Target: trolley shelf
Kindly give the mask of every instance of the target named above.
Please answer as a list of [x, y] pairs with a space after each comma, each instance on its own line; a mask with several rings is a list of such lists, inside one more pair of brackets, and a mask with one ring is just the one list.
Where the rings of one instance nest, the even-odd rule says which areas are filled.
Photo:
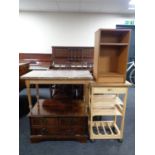
[[112, 121], [93, 121], [92, 125], [91, 134], [91, 139], [119, 139], [121, 138], [121, 134], [119, 129], [117, 125]]
[[123, 104], [122, 100], [118, 97], [115, 96], [117, 95], [93, 95], [92, 102], [92, 106], [96, 106], [97, 108], [97, 106], [101, 107], [108, 104], [109, 105], [123, 105]]
[[96, 108], [92, 108], [91, 111], [91, 115], [94, 116], [122, 116], [122, 111], [118, 108], [119, 107], [115, 105], [114, 107], [110, 107]]
[[94, 95], [92, 100], [91, 113], [92, 116], [98, 116], [102, 115], [103, 117], [104, 115], [111, 116], [109, 115], [113, 116], [115, 115], [119, 116], [122, 116], [123, 106], [123, 104], [119, 97], [117, 97], [114, 95]]

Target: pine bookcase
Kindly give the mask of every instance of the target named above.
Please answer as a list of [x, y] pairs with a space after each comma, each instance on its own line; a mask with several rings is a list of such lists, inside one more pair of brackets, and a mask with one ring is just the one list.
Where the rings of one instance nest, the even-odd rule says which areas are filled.
[[95, 39], [94, 58], [94, 64], [93, 73], [95, 78], [97, 82], [103, 82], [107, 83], [116, 82], [121, 83], [125, 82], [126, 78], [126, 68], [128, 57], [128, 53], [130, 37], [130, 30], [126, 29], [100, 29], [95, 32]]

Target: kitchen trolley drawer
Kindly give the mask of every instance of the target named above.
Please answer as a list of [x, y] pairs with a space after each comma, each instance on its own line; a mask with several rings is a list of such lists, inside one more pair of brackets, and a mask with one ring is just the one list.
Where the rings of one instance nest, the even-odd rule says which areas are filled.
[[104, 94], [102, 93], [111, 94], [116, 94], [114, 93], [118, 94], [121, 93], [119, 94], [123, 93], [122, 94], [126, 93], [127, 89], [128, 88], [123, 87], [125, 88], [120, 87], [122, 88], [116, 87], [93, 87], [92, 89], [92, 93], [95, 94]]

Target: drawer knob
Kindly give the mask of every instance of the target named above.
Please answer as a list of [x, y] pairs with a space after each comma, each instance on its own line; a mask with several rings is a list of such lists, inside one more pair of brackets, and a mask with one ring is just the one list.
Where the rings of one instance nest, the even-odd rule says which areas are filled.
[[112, 91], [113, 90], [109, 88], [108, 91]]

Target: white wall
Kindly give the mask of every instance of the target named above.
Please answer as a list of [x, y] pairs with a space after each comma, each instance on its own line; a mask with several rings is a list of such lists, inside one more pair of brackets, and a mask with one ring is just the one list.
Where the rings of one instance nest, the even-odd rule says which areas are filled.
[[94, 14], [72, 13], [61, 13], [39, 12], [20, 12], [19, 14], [20, 24], [19, 22], [20, 33], [19, 52], [32, 53], [51, 53], [51, 46], [57, 45], [58, 46], [94, 46], [94, 33], [97, 29], [102, 28], [115, 28], [116, 24], [124, 24], [126, 19], [134, 19], [134, 16], [130, 15], [124, 15], [102, 14]]

